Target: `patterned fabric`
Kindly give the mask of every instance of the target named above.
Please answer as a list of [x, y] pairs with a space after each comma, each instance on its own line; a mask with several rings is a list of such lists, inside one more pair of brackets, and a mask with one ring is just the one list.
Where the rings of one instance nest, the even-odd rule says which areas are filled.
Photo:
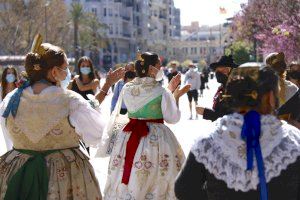
[[[198, 139], [190, 151], [195, 155], [197, 162], [202, 163], [208, 171], [218, 179], [224, 181], [229, 189], [246, 192], [252, 190], [256, 190], [259, 182], [257, 166], [254, 162], [253, 171], [246, 171], [247, 166], [246, 157], [246, 144], [241, 138], [241, 130], [244, 120], [241, 114], [234, 113], [234, 114], [225, 116], [217, 121], [215, 127], [210, 131], [208, 135]], [[278, 176], [291, 164], [295, 162], [300, 155], [300, 134], [299, 129], [287, 124], [286, 122], [278, 120], [275, 116], [269, 115], [261, 115], [261, 131], [260, 142], [263, 159], [264, 161], [266, 182], [270, 182], [274, 178]]]
[[[158, 123], [147, 122], [148, 130], [148, 134], [140, 139], [134, 158], [129, 181], [127, 185], [122, 183], [122, 178], [124, 170], [126, 151], [126, 147], [132, 134], [121, 130], [114, 136], [114, 143], [111, 154], [108, 171], [108, 176], [105, 190], [104, 199], [109, 200], [117, 200], [121, 199], [132, 200], [171, 200], [175, 199], [174, 188], [175, 179], [180, 170], [185, 158], [182, 150], [176, 138], [170, 129], [166, 125]], [[146, 119], [152, 118], [156, 119], [161, 118], [168, 122], [175, 123], [180, 119], [180, 113], [174, 99], [173, 95], [160, 86], [153, 78], [138, 78], [123, 87], [123, 91], [125, 104], [131, 116]]]
[[162, 96], [160, 96], [147, 103], [145, 106], [134, 113], [129, 112], [128, 117], [131, 118], [135, 118], [152, 119], [159, 119], [163, 118], [161, 106]]
[[[77, 150], [63, 150], [57, 153], [49, 154], [51, 155], [46, 156], [47, 169], [49, 176], [49, 182], [47, 199], [50, 200], [62, 199], [65, 200], [100, 200], [102, 199], [97, 179], [96, 178], [92, 167], [87, 158], [80, 150], [76, 149]], [[3, 200], [7, 188], [7, 184], [10, 179], [30, 157], [29, 155], [20, 153], [14, 150], [12, 150], [3, 155], [0, 159], [0, 199]]]
[[180, 170], [185, 158], [184, 154], [174, 135], [168, 127], [163, 124], [148, 123], [149, 130], [149, 134], [141, 139], [133, 161], [133, 165], [130, 178], [128, 185], [121, 184], [123, 173], [123, 168], [125, 160], [126, 144], [129, 139], [130, 135], [122, 132], [117, 135], [116, 141], [110, 159], [108, 171], [108, 177], [104, 194], [104, 199], [109, 200], [123, 199], [134, 200], [140, 200], [144, 199], [151, 200], [171, 200], [175, 199], [174, 188], [175, 179]]
[[[79, 138], [92, 144], [97, 144], [99, 136], [101, 137], [103, 126], [101, 122], [97, 124], [97, 120], [102, 120], [96, 111], [90, 107], [88, 103], [81, 97], [73, 91], [63, 91], [60, 89], [57, 91], [56, 87], [49, 87], [48, 91], [38, 95], [32, 94], [28, 87], [23, 93], [20, 102], [18, 112], [15, 118], [8, 116], [6, 127], [16, 149], [30, 150], [35, 151], [42, 151], [60, 149], [65, 149], [45, 156], [46, 163], [49, 180], [48, 188], [47, 199], [80, 200], [102, 200], [99, 185], [94, 173], [93, 169], [86, 156], [78, 149], [73, 147], [79, 147]], [[30, 159], [35, 159], [30, 155], [12, 150], [0, 157], [0, 200], [3, 199], [7, 189], [7, 185], [9, 181], [24, 164]], [[89, 129], [92, 132], [96, 132], [95, 137], [91, 134], [87, 134]], [[69, 120], [74, 122], [75, 128], [71, 126]], [[78, 122], [83, 123], [85, 127], [79, 127]], [[79, 114], [75, 114], [75, 109]], [[93, 127], [97, 125], [98, 129]]]

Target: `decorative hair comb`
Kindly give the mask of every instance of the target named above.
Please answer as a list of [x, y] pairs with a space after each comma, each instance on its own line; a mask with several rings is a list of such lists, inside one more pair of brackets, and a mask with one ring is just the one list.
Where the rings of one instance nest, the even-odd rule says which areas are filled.
[[43, 39], [41, 35], [42, 34], [37, 34], [34, 38], [31, 49], [31, 52], [36, 53], [41, 56], [42, 55], [44, 55], [46, 53], [45, 49], [41, 46]]

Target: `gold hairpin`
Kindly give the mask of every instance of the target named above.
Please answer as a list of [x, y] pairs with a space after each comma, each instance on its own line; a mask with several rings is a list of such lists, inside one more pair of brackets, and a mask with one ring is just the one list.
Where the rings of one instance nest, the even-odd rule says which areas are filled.
[[257, 99], [258, 95], [257, 91], [253, 90], [250, 94], [246, 94], [243, 96], [248, 96], [255, 100]]
[[40, 64], [34, 64], [33, 66], [35, 67], [33, 69], [37, 71], [41, 70]]
[[42, 34], [37, 34], [34, 38], [31, 49], [31, 52], [36, 53], [41, 56], [42, 55], [44, 55], [46, 53], [45, 49], [41, 46], [43, 39], [41, 35]]
[[232, 95], [222, 95], [222, 98], [228, 98], [232, 97]]

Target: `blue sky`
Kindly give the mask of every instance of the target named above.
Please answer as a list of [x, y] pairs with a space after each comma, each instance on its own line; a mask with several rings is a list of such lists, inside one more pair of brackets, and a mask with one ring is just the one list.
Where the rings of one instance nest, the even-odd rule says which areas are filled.
[[[245, 0], [174, 0], [175, 6], [176, 7], [181, 9], [181, 24], [184, 25], [189, 25], [191, 21], [199, 21], [200, 25], [215, 25], [224, 22], [226, 18], [233, 16], [234, 14], [240, 10], [241, 10], [240, 4], [242, 3], [246, 3], [249, 1]], [[223, 7], [227, 10], [227, 14], [220, 15], [219, 8]]]

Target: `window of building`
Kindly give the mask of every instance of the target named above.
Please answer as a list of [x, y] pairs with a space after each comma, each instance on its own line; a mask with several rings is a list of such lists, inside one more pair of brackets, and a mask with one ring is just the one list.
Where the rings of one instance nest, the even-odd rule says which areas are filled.
[[109, 16], [113, 16], [113, 12], [111, 8], [108, 8], [108, 14]]
[[91, 10], [94, 15], [97, 16], [97, 8], [92, 8]]
[[104, 10], [103, 15], [106, 16], [107, 16], [107, 9], [105, 7]]
[[109, 34], [113, 34], [113, 25], [111, 24], [109, 24]]

